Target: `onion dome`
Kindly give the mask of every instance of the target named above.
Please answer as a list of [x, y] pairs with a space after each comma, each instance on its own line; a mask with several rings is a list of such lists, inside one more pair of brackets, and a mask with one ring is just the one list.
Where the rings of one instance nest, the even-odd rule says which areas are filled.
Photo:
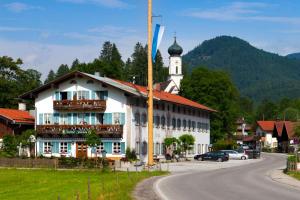
[[174, 42], [168, 49], [168, 54], [169, 52], [170, 56], [179, 56], [181, 55], [183, 51], [182, 47], [178, 45], [176, 41], [176, 36]]

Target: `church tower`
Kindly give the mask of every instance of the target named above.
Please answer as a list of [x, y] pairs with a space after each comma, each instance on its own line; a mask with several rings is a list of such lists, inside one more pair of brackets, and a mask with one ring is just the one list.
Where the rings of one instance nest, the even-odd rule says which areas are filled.
[[[169, 59], [169, 78], [168, 76], [169, 81], [173, 81], [175, 84], [178, 90], [180, 89], [180, 82], [183, 78], [182, 71], [182, 59], [181, 55], [183, 51], [182, 47], [177, 44], [176, 37], [174, 39], [174, 43], [168, 48], [168, 52], [170, 56]], [[177, 93], [180, 91], [174, 91], [171, 93]]]

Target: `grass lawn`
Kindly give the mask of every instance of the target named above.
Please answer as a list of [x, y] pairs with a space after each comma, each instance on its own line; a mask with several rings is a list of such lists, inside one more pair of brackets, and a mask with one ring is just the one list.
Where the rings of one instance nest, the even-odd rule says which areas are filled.
[[72, 171], [68, 170], [60, 171], [51, 170], [17, 169], [0, 169], [0, 200], [34, 200], [38, 199], [43, 200], [57, 200], [59, 195], [61, 200], [72, 199], [76, 199], [76, 194], [79, 193], [80, 199], [87, 199], [88, 193], [88, 181], [90, 178], [90, 188], [92, 200], [111, 199], [131, 199], [131, 193], [138, 182], [146, 178], [153, 176], [166, 174], [166, 172], [129, 172], [131, 173], [123, 172], [110, 172], [88, 171]]
[[300, 180], [300, 172], [288, 172], [287, 174], [299, 180]]

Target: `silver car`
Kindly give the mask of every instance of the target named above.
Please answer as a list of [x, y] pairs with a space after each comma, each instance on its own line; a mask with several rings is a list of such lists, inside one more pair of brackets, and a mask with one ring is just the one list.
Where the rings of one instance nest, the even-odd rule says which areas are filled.
[[247, 155], [244, 153], [240, 153], [236, 151], [232, 150], [220, 150], [223, 152], [227, 153], [229, 155], [229, 159], [239, 159], [244, 160], [248, 159], [248, 155]]

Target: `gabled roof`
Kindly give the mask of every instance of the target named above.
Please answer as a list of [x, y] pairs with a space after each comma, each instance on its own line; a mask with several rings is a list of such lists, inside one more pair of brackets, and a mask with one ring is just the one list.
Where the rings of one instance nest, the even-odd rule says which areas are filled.
[[[52, 86], [73, 78], [82, 76], [90, 78], [94, 80], [98, 81], [127, 92], [134, 95], [139, 96], [146, 98], [147, 96], [147, 89], [146, 87], [127, 82], [99, 76], [89, 74], [78, 71], [73, 71], [42, 86], [26, 93], [20, 96], [20, 98], [29, 99], [33, 99], [34, 95], [39, 93], [44, 90], [51, 88]], [[178, 95], [172, 94], [162, 91], [155, 90], [153, 91], [154, 95], [154, 99], [159, 100], [180, 104], [200, 109], [212, 112], [216, 112], [215, 110], [198, 103], [185, 98]]]
[[29, 112], [25, 111], [18, 110], [12, 109], [0, 108], [0, 117], [4, 118], [12, 122], [13, 123], [26, 124], [30, 124], [34, 125], [34, 121], [35, 121], [34, 117], [29, 114]]
[[257, 121], [258, 126], [264, 131], [267, 132], [272, 132], [274, 128], [274, 125], [275, 121]]

